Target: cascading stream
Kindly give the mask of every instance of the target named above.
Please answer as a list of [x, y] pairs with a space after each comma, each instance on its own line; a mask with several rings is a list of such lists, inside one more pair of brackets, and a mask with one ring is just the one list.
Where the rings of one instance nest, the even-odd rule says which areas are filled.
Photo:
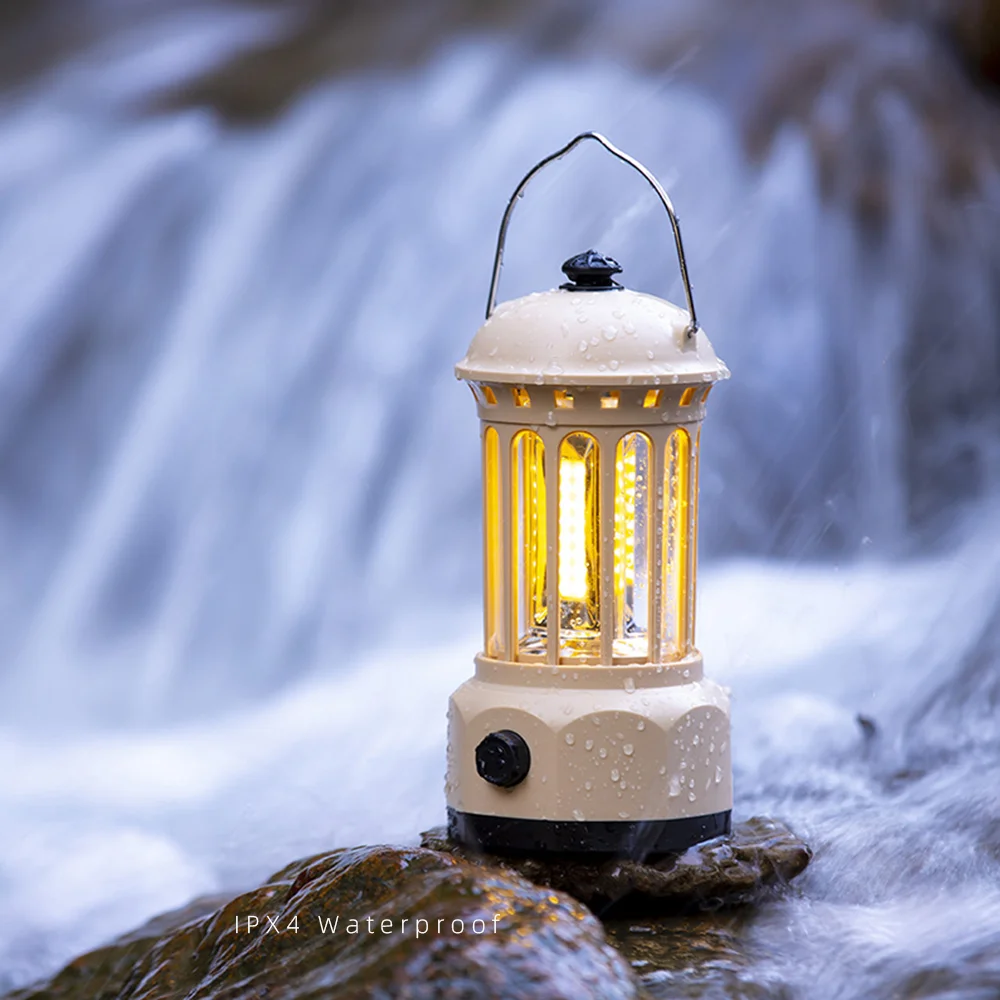
[[[877, 239], [848, 212], [851, 161], [844, 151], [843, 188], [821, 194], [811, 127], [778, 129], [758, 167], [747, 165], [737, 103], [712, 99], [726, 89], [644, 74], [590, 54], [528, 60], [504, 37], [454, 37], [427, 64], [319, 81], [266, 125], [232, 126], [205, 109], [137, 110], [280, 25], [275, 12], [204, 6], [135, 20], [57, 64], [0, 101], [0, 529], [0, 984], [20, 984], [191, 895], [246, 884], [304, 852], [354, 842], [409, 838], [441, 818], [445, 701], [476, 652], [479, 606], [479, 454], [473, 402], [451, 372], [481, 320], [497, 223], [508, 191], [529, 165], [582, 129], [600, 129], [658, 173], [679, 207], [701, 321], [735, 377], [713, 393], [702, 441], [703, 590], [698, 639], [715, 675], [734, 687], [737, 810], [786, 816], [819, 850], [798, 896], [764, 912], [753, 930], [761, 958], [739, 982], [787, 985], [795, 996], [884, 995], [935, 957], [956, 976], [996, 977], [997, 876], [996, 721], [969, 705], [995, 702], [996, 543], [990, 482], [995, 459], [996, 232], [997, 178], [988, 173], [973, 220], [944, 239], [928, 205], [938, 154], [903, 93], [877, 95], [873, 105], [889, 152], [886, 220]], [[511, 230], [500, 298], [560, 283], [559, 262], [593, 244], [620, 260], [629, 286], [681, 300], [662, 210], [641, 182], [596, 151], [582, 150], [531, 185]], [[831, 122], [857, 111], [858, 77], [830, 78], [816, 102]], [[986, 512], [961, 522], [946, 501], [973, 497]], [[874, 717], [878, 736], [866, 744], [853, 719], [859, 710]], [[895, 52], [889, 28], [863, 51]]]

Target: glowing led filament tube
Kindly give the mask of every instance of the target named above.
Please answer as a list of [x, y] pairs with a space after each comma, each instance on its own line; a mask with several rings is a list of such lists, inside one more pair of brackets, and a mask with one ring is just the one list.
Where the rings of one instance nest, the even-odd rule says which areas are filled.
[[586, 558], [586, 507], [585, 503], [586, 469], [584, 461], [578, 457], [568, 457], [564, 455], [560, 464], [559, 527], [559, 570], [560, 592], [563, 599], [583, 601], [588, 598], [588, 584]]

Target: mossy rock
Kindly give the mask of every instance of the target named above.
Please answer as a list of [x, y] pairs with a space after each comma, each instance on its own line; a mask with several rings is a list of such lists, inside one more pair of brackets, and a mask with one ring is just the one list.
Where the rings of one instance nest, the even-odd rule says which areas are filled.
[[[217, 905], [219, 901], [200, 901], [73, 961], [47, 983], [9, 995], [8, 1000], [176, 1000], [212, 997], [216, 1000], [324, 1000], [474, 998], [622, 1000], [643, 995], [627, 963], [606, 940], [601, 923], [575, 899], [549, 888], [534, 885], [510, 870], [492, 869], [431, 850], [372, 847], [336, 851], [291, 864], [254, 890]], [[251, 914], [260, 920], [257, 929], [246, 929]], [[419, 938], [417, 919], [427, 923]]]
[[780, 890], [805, 869], [812, 857], [811, 849], [782, 822], [758, 817], [735, 825], [732, 834], [699, 844], [681, 854], [646, 863], [628, 860], [590, 861], [574, 859], [502, 858], [474, 851], [450, 842], [443, 827], [423, 834], [422, 845], [487, 867], [500, 867], [534, 882], [570, 894], [604, 917], [632, 914], [673, 914], [715, 910], [724, 907], [754, 903]]

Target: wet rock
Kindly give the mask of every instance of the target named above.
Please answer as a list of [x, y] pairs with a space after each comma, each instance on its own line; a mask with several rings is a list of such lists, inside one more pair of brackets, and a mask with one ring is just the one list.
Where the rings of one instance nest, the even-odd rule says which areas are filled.
[[[571, 897], [529, 883], [510, 870], [491, 869], [431, 850], [376, 847], [337, 851], [291, 864], [258, 888], [216, 907], [209, 900], [161, 918], [115, 942], [77, 959], [45, 984], [9, 995], [8, 1000], [164, 1000], [200, 995], [237, 1000], [313, 998], [351, 1000], [371, 997], [416, 998], [605, 998], [611, 1000], [642, 995], [626, 961], [607, 943], [599, 921]], [[248, 930], [249, 916], [257, 916], [260, 926]]]
[[780, 889], [807, 867], [812, 855], [808, 846], [780, 821], [754, 818], [735, 825], [731, 836], [702, 843], [675, 857], [668, 857], [652, 863], [616, 860], [595, 863], [576, 860], [545, 861], [532, 858], [503, 858], [479, 854], [450, 842], [443, 827], [423, 834], [422, 845], [485, 866], [497, 866], [520, 875], [535, 883], [571, 894], [604, 918], [631, 913], [691, 913], [756, 902]]

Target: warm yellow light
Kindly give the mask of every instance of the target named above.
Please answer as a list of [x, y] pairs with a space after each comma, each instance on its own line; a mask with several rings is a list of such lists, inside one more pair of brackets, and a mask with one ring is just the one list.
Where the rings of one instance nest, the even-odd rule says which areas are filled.
[[564, 654], [596, 654], [600, 623], [599, 545], [600, 525], [598, 492], [599, 476], [597, 442], [589, 433], [576, 432], [567, 436], [560, 445], [559, 466], [558, 536], [560, 617], [560, 644]]
[[484, 612], [485, 650], [488, 656], [498, 657], [503, 655], [502, 625], [502, 587], [500, 554], [501, 540], [500, 451], [497, 431], [492, 427], [487, 427], [483, 439], [484, 533]]
[[616, 598], [620, 607], [631, 603], [629, 592], [634, 584], [635, 576], [636, 524], [636, 453], [634, 441], [628, 442], [623, 441], [618, 450], [616, 466], [614, 557]]
[[513, 549], [512, 582], [517, 591], [513, 603], [519, 608], [518, 651], [533, 657], [543, 653], [547, 645], [547, 597], [546, 590], [547, 538], [546, 523], [547, 509], [543, 442], [536, 432], [524, 429], [514, 437], [512, 456], [513, 494], [515, 515]]
[[586, 600], [588, 587], [585, 547], [586, 543], [586, 507], [585, 502], [586, 480], [586, 469], [584, 461], [575, 452], [572, 456], [564, 455], [560, 464], [559, 518], [560, 522], [559, 549], [559, 588], [562, 599]]

